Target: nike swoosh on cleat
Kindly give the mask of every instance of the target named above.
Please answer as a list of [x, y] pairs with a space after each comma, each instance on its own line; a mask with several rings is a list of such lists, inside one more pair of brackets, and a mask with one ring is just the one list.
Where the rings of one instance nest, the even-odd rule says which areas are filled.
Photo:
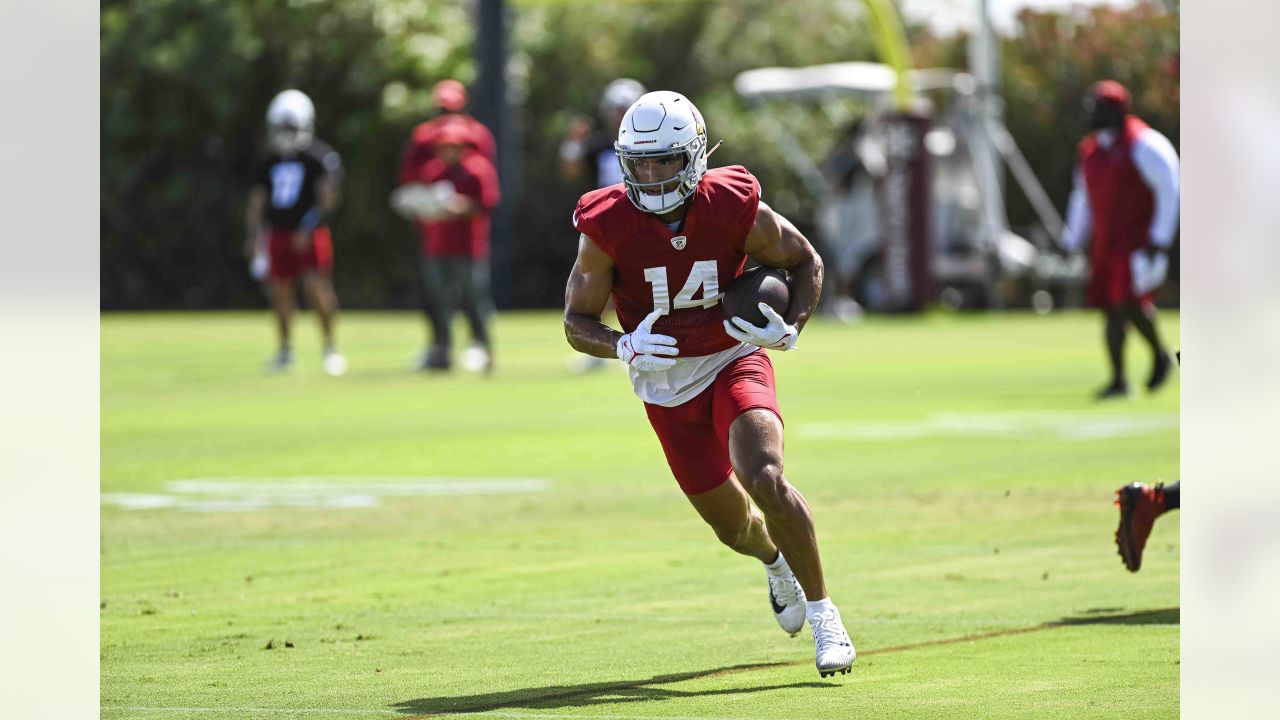
[[777, 614], [781, 614], [786, 608], [785, 606], [781, 605], [777, 602], [775, 596], [770, 588], [769, 596], [769, 600], [774, 613]]

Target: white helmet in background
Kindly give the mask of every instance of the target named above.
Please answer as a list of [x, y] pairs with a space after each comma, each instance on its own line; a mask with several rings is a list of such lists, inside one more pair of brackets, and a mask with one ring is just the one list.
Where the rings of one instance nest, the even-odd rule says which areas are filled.
[[606, 86], [601, 96], [598, 109], [601, 117], [613, 121], [613, 113], [626, 110], [648, 91], [645, 86], [636, 80], [628, 78], [620, 78], [612, 81]]
[[266, 116], [268, 131], [268, 143], [276, 151], [283, 154], [294, 154], [306, 149], [314, 138], [315, 112], [314, 105], [308, 96], [296, 89], [288, 89], [276, 95], [269, 105]]
[[[655, 91], [643, 95], [626, 112], [621, 123], [615, 148], [621, 167], [628, 197], [635, 206], [643, 211], [661, 214], [675, 209], [696, 191], [697, 186], [707, 170], [707, 135], [702, 116], [695, 106], [683, 95], [670, 91]], [[657, 159], [663, 157], [678, 157], [683, 160], [682, 167], [670, 178], [654, 182], [641, 182], [636, 170], [637, 161]]]

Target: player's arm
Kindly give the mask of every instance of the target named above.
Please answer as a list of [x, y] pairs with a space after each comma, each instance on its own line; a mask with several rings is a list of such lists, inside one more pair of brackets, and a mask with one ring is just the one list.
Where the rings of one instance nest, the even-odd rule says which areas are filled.
[[604, 324], [601, 317], [606, 307], [612, 288], [614, 265], [611, 257], [597, 246], [586, 234], [580, 234], [578, 254], [567, 283], [564, 321], [566, 337], [570, 345], [580, 352], [597, 357], [612, 358], [616, 356], [616, 346], [623, 334]]
[[1064, 251], [1071, 253], [1079, 252], [1083, 246], [1091, 231], [1092, 225], [1092, 215], [1087, 192], [1084, 186], [1083, 172], [1078, 166], [1073, 173], [1073, 185], [1068, 202], [1066, 224], [1059, 242]]
[[341, 197], [338, 180], [333, 174], [327, 174], [317, 182], [317, 205], [322, 211], [322, 215], [329, 215], [336, 211], [339, 205]]
[[748, 234], [745, 243], [746, 252], [760, 264], [786, 270], [791, 274], [792, 297], [789, 309], [783, 319], [798, 330], [802, 328], [817, 307], [824, 275], [824, 267], [821, 258], [810, 243], [791, 222], [761, 201], [753, 225]]
[[1153, 196], [1153, 206], [1152, 221], [1149, 230], [1149, 243], [1152, 248], [1165, 251], [1171, 247], [1178, 220], [1178, 210], [1180, 189], [1178, 157], [1172, 145], [1166, 137], [1151, 128], [1139, 135], [1132, 148], [1132, 159], [1140, 175], [1148, 186]]
[[247, 202], [245, 215], [246, 233], [244, 251], [246, 259], [253, 257], [258, 239], [263, 232], [263, 216], [267, 195], [267, 191], [265, 187], [255, 185], [250, 191]]

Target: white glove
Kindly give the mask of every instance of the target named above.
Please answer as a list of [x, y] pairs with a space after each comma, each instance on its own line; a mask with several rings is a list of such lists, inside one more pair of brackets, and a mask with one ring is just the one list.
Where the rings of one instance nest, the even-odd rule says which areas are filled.
[[1144, 248], [1133, 252], [1130, 256], [1130, 265], [1132, 289], [1135, 295], [1143, 295], [1152, 292], [1162, 284], [1166, 277], [1169, 263], [1167, 253], [1162, 251], [1149, 251]]
[[725, 332], [731, 337], [745, 343], [768, 349], [786, 351], [795, 347], [799, 330], [793, 325], [788, 325], [778, 313], [767, 304], [762, 302], [757, 305], [769, 323], [763, 327], [756, 327], [741, 317], [737, 317], [724, 321]]
[[652, 334], [651, 329], [655, 321], [667, 312], [665, 308], [658, 308], [646, 316], [632, 332], [622, 336], [616, 346], [618, 358], [631, 367], [641, 372], [651, 372], [664, 370], [676, 364], [675, 358], [661, 356], [674, 356], [679, 354], [675, 338], [666, 335]]

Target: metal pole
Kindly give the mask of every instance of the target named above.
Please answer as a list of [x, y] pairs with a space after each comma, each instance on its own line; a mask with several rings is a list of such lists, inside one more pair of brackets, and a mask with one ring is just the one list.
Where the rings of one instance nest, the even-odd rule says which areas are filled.
[[515, 248], [515, 212], [517, 201], [519, 168], [518, 147], [514, 142], [507, 102], [508, 19], [504, 0], [478, 0], [478, 17], [475, 50], [475, 57], [479, 69], [472, 105], [475, 117], [486, 125], [494, 135], [497, 148], [499, 178], [502, 200], [492, 217], [491, 230], [491, 267], [494, 298], [498, 307], [509, 308], [513, 281], [512, 267]]

